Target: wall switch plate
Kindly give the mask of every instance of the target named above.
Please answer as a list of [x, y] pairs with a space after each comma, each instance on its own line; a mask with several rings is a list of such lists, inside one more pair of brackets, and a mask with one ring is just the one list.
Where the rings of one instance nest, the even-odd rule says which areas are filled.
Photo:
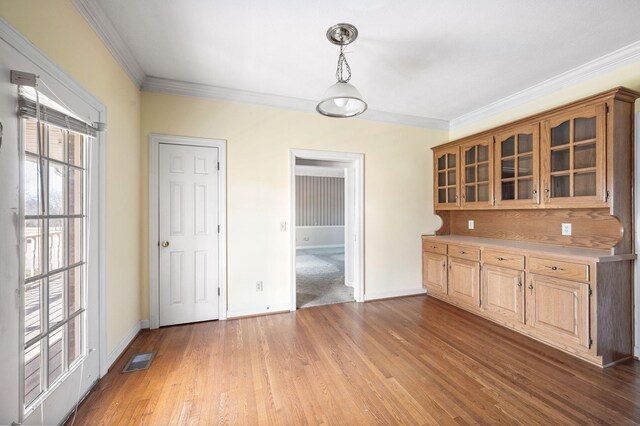
[[281, 221], [280, 224], [280, 231], [286, 231], [287, 227], [286, 229], [286, 221]]
[[469, 230], [473, 230], [475, 225], [474, 222], [474, 220], [468, 220], [468, 228]]
[[263, 281], [257, 281], [256, 284], [256, 291], [260, 292], [263, 291]]
[[572, 227], [571, 223], [562, 223], [561, 232], [563, 236], [571, 236], [572, 234]]

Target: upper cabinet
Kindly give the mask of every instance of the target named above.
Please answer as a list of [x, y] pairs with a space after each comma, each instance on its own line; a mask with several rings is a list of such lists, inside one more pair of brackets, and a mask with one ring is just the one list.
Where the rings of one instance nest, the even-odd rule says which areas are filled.
[[458, 191], [459, 185], [459, 150], [457, 146], [453, 148], [444, 149], [434, 153], [434, 157], [435, 165], [434, 169], [435, 173], [434, 180], [434, 198], [436, 208], [445, 208], [458, 207], [460, 204], [460, 199]]
[[477, 140], [473, 140], [461, 146], [461, 189], [462, 197], [461, 204], [464, 208], [473, 206], [486, 207], [492, 205], [493, 195], [493, 171], [492, 138], [484, 138]]
[[612, 215], [618, 216], [619, 210], [628, 204], [631, 196], [633, 131], [633, 104], [640, 94], [624, 88], [617, 88], [516, 122], [434, 148], [435, 210], [490, 209], [610, 208]]
[[495, 163], [495, 205], [499, 206], [508, 205], [530, 205], [539, 203], [539, 169], [538, 165], [539, 139], [539, 125], [537, 124], [518, 127], [500, 133], [495, 136], [495, 147], [494, 151]]
[[606, 187], [605, 178], [606, 104], [595, 105], [559, 114], [542, 122], [542, 148], [541, 152], [543, 191], [543, 201], [545, 205], [572, 207], [580, 206], [601, 207], [606, 205]]

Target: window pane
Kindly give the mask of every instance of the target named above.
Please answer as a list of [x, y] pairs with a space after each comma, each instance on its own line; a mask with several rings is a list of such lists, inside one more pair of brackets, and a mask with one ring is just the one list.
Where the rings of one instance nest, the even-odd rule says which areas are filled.
[[38, 158], [26, 154], [24, 165], [24, 199], [25, 215], [42, 215], [43, 213], [41, 207], [41, 191], [40, 186], [41, 178], [39, 172]]
[[40, 341], [38, 341], [25, 350], [24, 369], [24, 394], [25, 404], [27, 405], [33, 401], [40, 393], [42, 389], [41, 378], [41, 348]]
[[518, 199], [524, 199], [531, 198], [532, 196], [532, 187], [533, 189], [532, 180], [530, 179], [524, 179], [518, 181]]
[[456, 155], [454, 154], [447, 154], [447, 167], [450, 168], [455, 168], [456, 166]]
[[478, 148], [478, 162], [481, 162], [488, 161], [488, 146], [486, 145], [479, 145]]
[[519, 134], [518, 137], [518, 152], [519, 154], [526, 153], [531, 153], [533, 150], [533, 135], [531, 134]]
[[476, 189], [475, 185], [468, 185], [470, 186], [466, 186], [466, 201], [469, 202], [475, 202], [476, 200]]
[[569, 175], [562, 175], [558, 176], [552, 176], [552, 180], [551, 197], [566, 197], [570, 196], [570, 179]]
[[596, 163], [596, 147], [595, 143], [587, 143], [587, 144], [575, 146], [574, 149], [574, 168], [577, 169], [587, 168], [591, 167], [595, 167]]
[[502, 182], [501, 186], [502, 194], [502, 199], [505, 200], [511, 200], [515, 199], [515, 192], [514, 190], [515, 186], [515, 182], [511, 181], [509, 182]]
[[49, 270], [53, 271], [61, 268], [67, 266], [66, 257], [67, 250], [65, 241], [66, 237], [65, 227], [66, 223], [66, 219], [49, 219], [49, 243], [48, 241], [49, 249]]
[[51, 327], [63, 320], [64, 316], [63, 307], [63, 291], [65, 284], [65, 273], [63, 272], [50, 276], [49, 279], [49, 295], [48, 299], [49, 307], [49, 323]]
[[553, 147], [568, 144], [570, 139], [570, 121], [566, 121], [551, 129], [551, 146]]
[[83, 171], [78, 169], [69, 168], [69, 185], [68, 189], [69, 201], [68, 206], [70, 215], [79, 214], [83, 214]]
[[575, 131], [574, 140], [577, 142], [590, 139], [594, 139], [596, 136], [596, 117], [591, 117], [589, 118], [578, 118], [574, 120], [574, 133]]
[[68, 132], [68, 163], [81, 167], [85, 166], [84, 165], [84, 137], [78, 133]]
[[66, 161], [65, 148], [65, 131], [57, 127], [49, 126], [49, 142], [48, 146], [49, 152], [49, 158], [55, 159], [61, 161]]
[[446, 203], [446, 189], [439, 189], [438, 192], [438, 203]]
[[592, 196], [596, 195], [596, 176], [595, 172], [588, 172], [586, 173], [576, 173], [574, 176], [574, 196]]
[[448, 181], [448, 185], [455, 185], [456, 183], [456, 173], [455, 169], [453, 170], [448, 171], [447, 176]]
[[467, 164], [471, 164], [476, 162], [476, 148], [475, 146], [466, 151], [465, 156], [465, 161]]
[[69, 228], [68, 246], [69, 250], [68, 257], [68, 265], [72, 265], [77, 263], [83, 261], [83, 249], [84, 245], [83, 234], [83, 219], [77, 218], [79, 219], [68, 219]]
[[551, 152], [551, 158], [552, 168], [551, 166], [552, 171], [562, 171], [569, 170], [570, 164], [570, 151], [567, 147], [567, 149], [556, 150]]
[[513, 156], [515, 152], [515, 144], [514, 140], [515, 140], [514, 136], [512, 136], [502, 142], [501, 145], [501, 155], [502, 157], [506, 157]]
[[479, 184], [478, 187], [477, 192], [477, 197], [478, 201], [488, 201], [489, 199], [489, 195], [488, 184], [484, 183], [485, 184]]
[[66, 213], [66, 166], [62, 166], [54, 163], [49, 163], [49, 215], [61, 215]]
[[502, 178], [504, 179], [509, 178], [513, 178], [515, 175], [515, 163], [514, 159], [509, 159], [511, 160], [502, 160], [501, 169]]
[[533, 171], [533, 159], [531, 155], [524, 156], [518, 157], [518, 177], [525, 176], [531, 176]]
[[82, 308], [82, 291], [83, 271], [83, 267], [81, 266], [68, 270], [68, 314], [71, 315], [77, 311]]
[[476, 180], [476, 173], [475, 166], [467, 166], [465, 169], [465, 178], [466, 182], [470, 183], [474, 183]]
[[488, 164], [485, 163], [478, 166], [478, 181], [481, 182], [487, 182], [489, 179], [489, 171]]
[[456, 189], [454, 188], [449, 188], [448, 191], [448, 202], [451, 203], [455, 203], [456, 201]]
[[446, 186], [446, 176], [445, 172], [439, 172], [438, 175], [438, 186]]
[[438, 170], [444, 170], [446, 167], [446, 156], [444, 155], [438, 158]]
[[36, 219], [30, 219], [25, 221], [24, 235], [25, 241], [24, 247], [25, 263], [25, 278], [27, 278], [42, 274], [42, 263], [44, 234], [43, 221]]
[[[37, 121], [30, 119], [26, 119], [24, 122], [24, 129], [23, 142], [25, 151], [38, 155], [37, 132]], [[44, 155], [44, 151], [42, 154]]]
[[67, 354], [68, 360], [67, 366], [69, 366], [77, 359], [82, 355], [82, 321], [84, 314], [80, 314], [72, 319], [68, 324], [68, 350]]
[[56, 379], [62, 375], [63, 371], [63, 350], [64, 344], [63, 339], [65, 326], [58, 329], [48, 336], [49, 344], [49, 354], [48, 358], [49, 378], [49, 386], [51, 386]]
[[41, 333], [41, 281], [37, 281], [25, 285], [24, 299], [25, 331], [25, 335], [24, 342], [27, 342], [37, 336]]

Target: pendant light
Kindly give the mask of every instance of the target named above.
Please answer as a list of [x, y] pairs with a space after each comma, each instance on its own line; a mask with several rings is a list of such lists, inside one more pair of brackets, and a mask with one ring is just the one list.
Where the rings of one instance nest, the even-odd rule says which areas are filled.
[[366, 111], [368, 105], [364, 101], [359, 91], [349, 82], [351, 78], [351, 70], [344, 53], [344, 47], [353, 42], [357, 38], [358, 32], [354, 25], [344, 23], [340, 23], [329, 28], [326, 35], [329, 41], [341, 47], [336, 72], [336, 76], [337, 82], [328, 88], [325, 93], [322, 100], [317, 105], [316, 110], [321, 114], [329, 117], [342, 118], [354, 117], [361, 114]]

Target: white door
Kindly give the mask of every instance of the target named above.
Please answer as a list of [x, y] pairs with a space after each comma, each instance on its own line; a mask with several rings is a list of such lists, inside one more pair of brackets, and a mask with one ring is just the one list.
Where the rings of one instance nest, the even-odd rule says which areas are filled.
[[159, 144], [159, 153], [159, 322], [160, 326], [218, 319], [219, 284], [218, 279], [218, 240], [219, 236], [218, 199], [218, 149], [211, 147]]

